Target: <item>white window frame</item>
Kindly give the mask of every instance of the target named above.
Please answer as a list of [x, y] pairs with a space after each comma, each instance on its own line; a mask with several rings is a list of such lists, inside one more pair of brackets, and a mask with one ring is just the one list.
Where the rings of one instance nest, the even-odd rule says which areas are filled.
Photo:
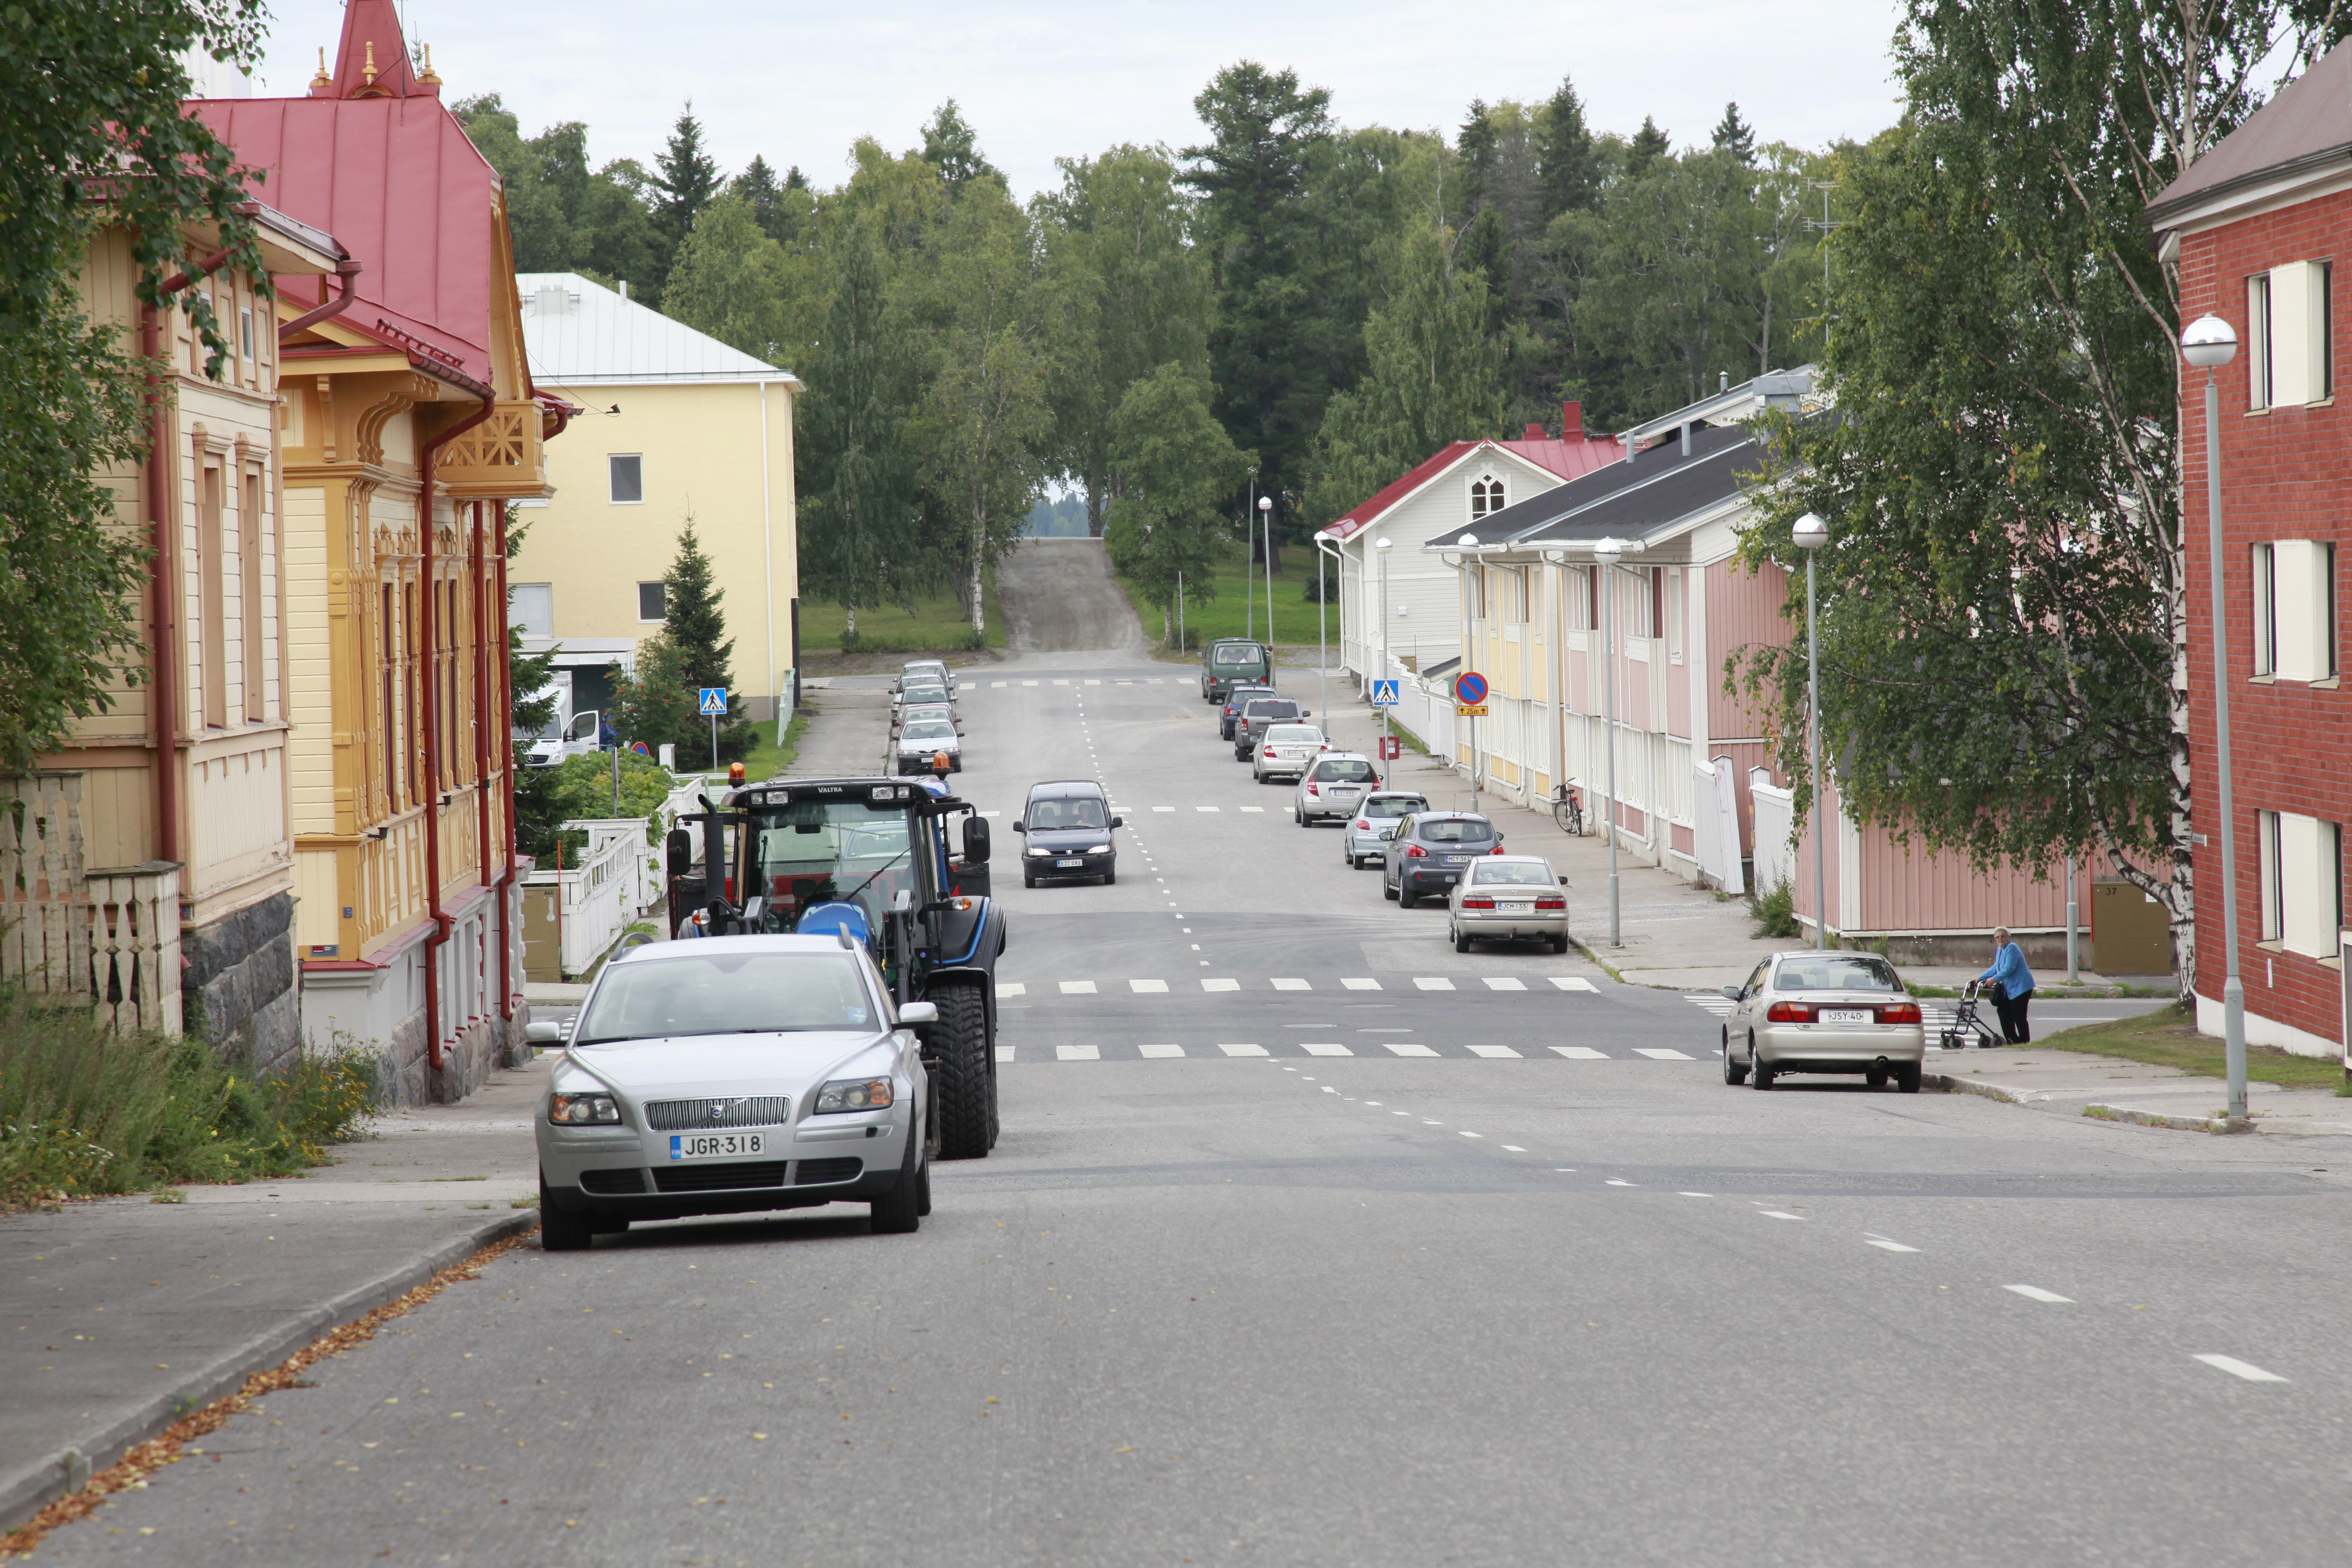
[[2284, 908], [2281, 858], [2281, 814], [2257, 810], [2256, 816], [2259, 868], [2258, 884], [2259, 942], [2276, 943], [2282, 942], [2284, 924]]
[[1672, 663], [1680, 664], [1684, 658], [1685, 578], [1683, 568], [1666, 567], [1665, 604], [1666, 624], [1665, 634]]
[[1490, 471], [1485, 471], [1474, 478], [1467, 490], [1470, 521], [1475, 522], [1503, 510], [1509, 504], [1507, 488], [1501, 477]]
[[2253, 611], [2251, 623], [2252, 672], [2259, 679], [2275, 675], [2278, 655], [2278, 631], [2276, 607], [2276, 547], [2271, 541], [2254, 543], [2250, 550], [2250, 579]]
[[[510, 627], [522, 626], [526, 636], [553, 636], [552, 583], [520, 583], [510, 584], [509, 590], [508, 623]], [[522, 606], [526, 595], [542, 598], [546, 612], [546, 630], [531, 631], [530, 618]]]
[[2272, 407], [2273, 364], [2272, 342], [2271, 275], [2267, 271], [2252, 275], [2247, 279], [2249, 329], [2247, 338], [2248, 410], [2262, 411]]
[[[666, 582], [659, 580], [639, 582], [636, 585], [638, 598], [637, 608], [637, 618], [640, 624], [660, 624], [666, 620]], [[664, 608], [662, 613], [649, 617], [645, 614], [646, 592], [649, 588], [660, 591]]]
[[[608, 453], [608, 502], [613, 505], [643, 505], [645, 494], [643, 455], [639, 453]], [[624, 500], [619, 494], [619, 465], [625, 462], [634, 464], [636, 496]]]

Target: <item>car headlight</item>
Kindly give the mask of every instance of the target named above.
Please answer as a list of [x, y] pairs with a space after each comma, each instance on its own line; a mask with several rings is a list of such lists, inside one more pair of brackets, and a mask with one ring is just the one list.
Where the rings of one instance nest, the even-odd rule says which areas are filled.
[[883, 1078], [835, 1080], [824, 1084], [818, 1093], [814, 1108], [814, 1114], [845, 1113], [887, 1108], [894, 1103], [894, 1087], [890, 1079]]
[[618, 1124], [622, 1120], [617, 1103], [612, 1095], [601, 1093], [559, 1094], [551, 1099], [549, 1116], [551, 1122], [562, 1125], [594, 1124]]
[[1029, 857], [1037, 858], [1050, 857], [1054, 852], [1050, 849], [1034, 847], [1027, 849], [1026, 853]]
[[1107, 843], [1090, 847], [1085, 853], [1091, 854], [1103, 854], [1110, 852], [1112, 846]]

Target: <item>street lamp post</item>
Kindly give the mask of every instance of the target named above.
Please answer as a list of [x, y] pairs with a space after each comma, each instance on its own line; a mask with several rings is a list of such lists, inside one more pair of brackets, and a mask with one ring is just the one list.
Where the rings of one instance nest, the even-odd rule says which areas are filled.
[[1272, 669], [1272, 650], [1276, 640], [1272, 578], [1271, 513], [1274, 502], [1270, 496], [1257, 498], [1256, 506], [1264, 529], [1264, 560], [1268, 632], [1267, 638], [1269, 676]]
[[[1380, 666], [1376, 679], [1391, 679], [1390, 629], [1389, 626], [1388, 572], [1389, 554], [1392, 548], [1392, 541], [1383, 536], [1373, 544], [1380, 564], [1379, 601], [1380, 605]], [[1391, 736], [1391, 706], [1381, 705], [1383, 742]], [[1388, 760], [1384, 757], [1381, 771], [1384, 788], [1388, 782]]]
[[1318, 556], [1318, 693], [1320, 700], [1319, 710], [1325, 718], [1327, 731], [1331, 720], [1328, 687], [1328, 622], [1326, 562], [1326, 549], [1328, 543], [1328, 531], [1319, 531], [1313, 536]]
[[1809, 512], [1798, 520], [1791, 533], [1794, 542], [1806, 552], [1809, 684], [1808, 696], [1809, 718], [1808, 728], [1809, 768], [1812, 786], [1814, 813], [1814, 875], [1816, 900], [1816, 950], [1826, 948], [1827, 912], [1829, 905], [1824, 869], [1825, 850], [1824, 803], [1825, 788], [1821, 769], [1818, 661], [1818, 625], [1815, 584], [1815, 557], [1829, 538], [1828, 524], [1816, 514]]
[[2190, 365], [2206, 370], [2205, 409], [2209, 562], [2215, 690], [2213, 702], [2219, 796], [2214, 833], [2221, 846], [2222, 881], [2220, 918], [2224, 935], [2226, 972], [2222, 994], [2229, 1118], [2242, 1119], [2248, 1114], [2242, 984], [2240, 977], [2234, 811], [2220, 472], [2220, 406], [2215, 370], [2233, 360], [2239, 340], [2225, 320], [2210, 313], [2190, 323], [2181, 335], [2182, 354]]
[[1624, 552], [1623, 542], [1612, 537], [1596, 541], [1591, 551], [1601, 579], [1603, 637], [1604, 735], [1607, 759], [1606, 774], [1607, 793], [1606, 823], [1609, 851], [1609, 938], [1612, 947], [1622, 945], [1618, 835], [1618, 806], [1615, 757], [1613, 626], [1614, 569]]

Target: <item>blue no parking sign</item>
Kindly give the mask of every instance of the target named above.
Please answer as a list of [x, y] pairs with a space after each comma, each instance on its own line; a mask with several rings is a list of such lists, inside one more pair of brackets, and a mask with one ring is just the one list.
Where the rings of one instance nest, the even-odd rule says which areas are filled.
[[1488, 695], [1488, 682], [1483, 675], [1475, 672], [1465, 672], [1455, 679], [1454, 693], [1457, 703], [1467, 706], [1475, 706], [1485, 702]]

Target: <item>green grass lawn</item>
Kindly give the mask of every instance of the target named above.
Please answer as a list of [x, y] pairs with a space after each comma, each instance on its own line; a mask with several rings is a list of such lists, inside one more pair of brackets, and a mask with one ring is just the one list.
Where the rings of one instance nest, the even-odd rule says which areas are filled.
[[[2175, 1068], [2185, 1072], [2218, 1078], [2226, 1077], [2223, 1042], [2197, 1034], [2192, 1016], [2177, 1006], [2108, 1024], [2095, 1024], [2036, 1037], [2035, 1045]], [[2342, 1089], [2346, 1083], [2344, 1065], [2335, 1058], [2303, 1057], [2268, 1047], [2247, 1047], [2248, 1079], [2293, 1088]]]
[[[1237, 558], [1211, 574], [1216, 598], [1205, 603], [1198, 595], [1196, 584], [1188, 577], [1184, 624], [1195, 644], [1223, 637], [1253, 636], [1262, 641], [1313, 647], [1318, 641], [1318, 605], [1304, 597], [1307, 584], [1313, 581], [1316, 564], [1313, 547], [1291, 546], [1283, 551], [1283, 571], [1273, 578], [1274, 635], [1269, 638], [1266, 625], [1266, 585], [1262, 573]], [[1118, 579], [1150, 639], [1159, 639], [1162, 615], [1124, 575]], [[1328, 608], [1328, 635], [1335, 645], [1339, 636], [1337, 571], [1327, 565], [1324, 579], [1335, 600]], [[1248, 585], [1252, 598], [1244, 600], [1244, 568], [1255, 580]]]
[[[911, 613], [900, 605], [861, 606], [858, 616], [859, 650], [867, 652], [896, 651], [916, 654], [967, 647], [970, 626], [954, 594], [946, 589], [916, 604]], [[840, 605], [804, 597], [801, 606], [801, 639], [805, 655], [838, 654], [847, 616]], [[1001, 648], [1005, 643], [1005, 626], [992, 570], [984, 580], [983, 600], [989, 647]]]

